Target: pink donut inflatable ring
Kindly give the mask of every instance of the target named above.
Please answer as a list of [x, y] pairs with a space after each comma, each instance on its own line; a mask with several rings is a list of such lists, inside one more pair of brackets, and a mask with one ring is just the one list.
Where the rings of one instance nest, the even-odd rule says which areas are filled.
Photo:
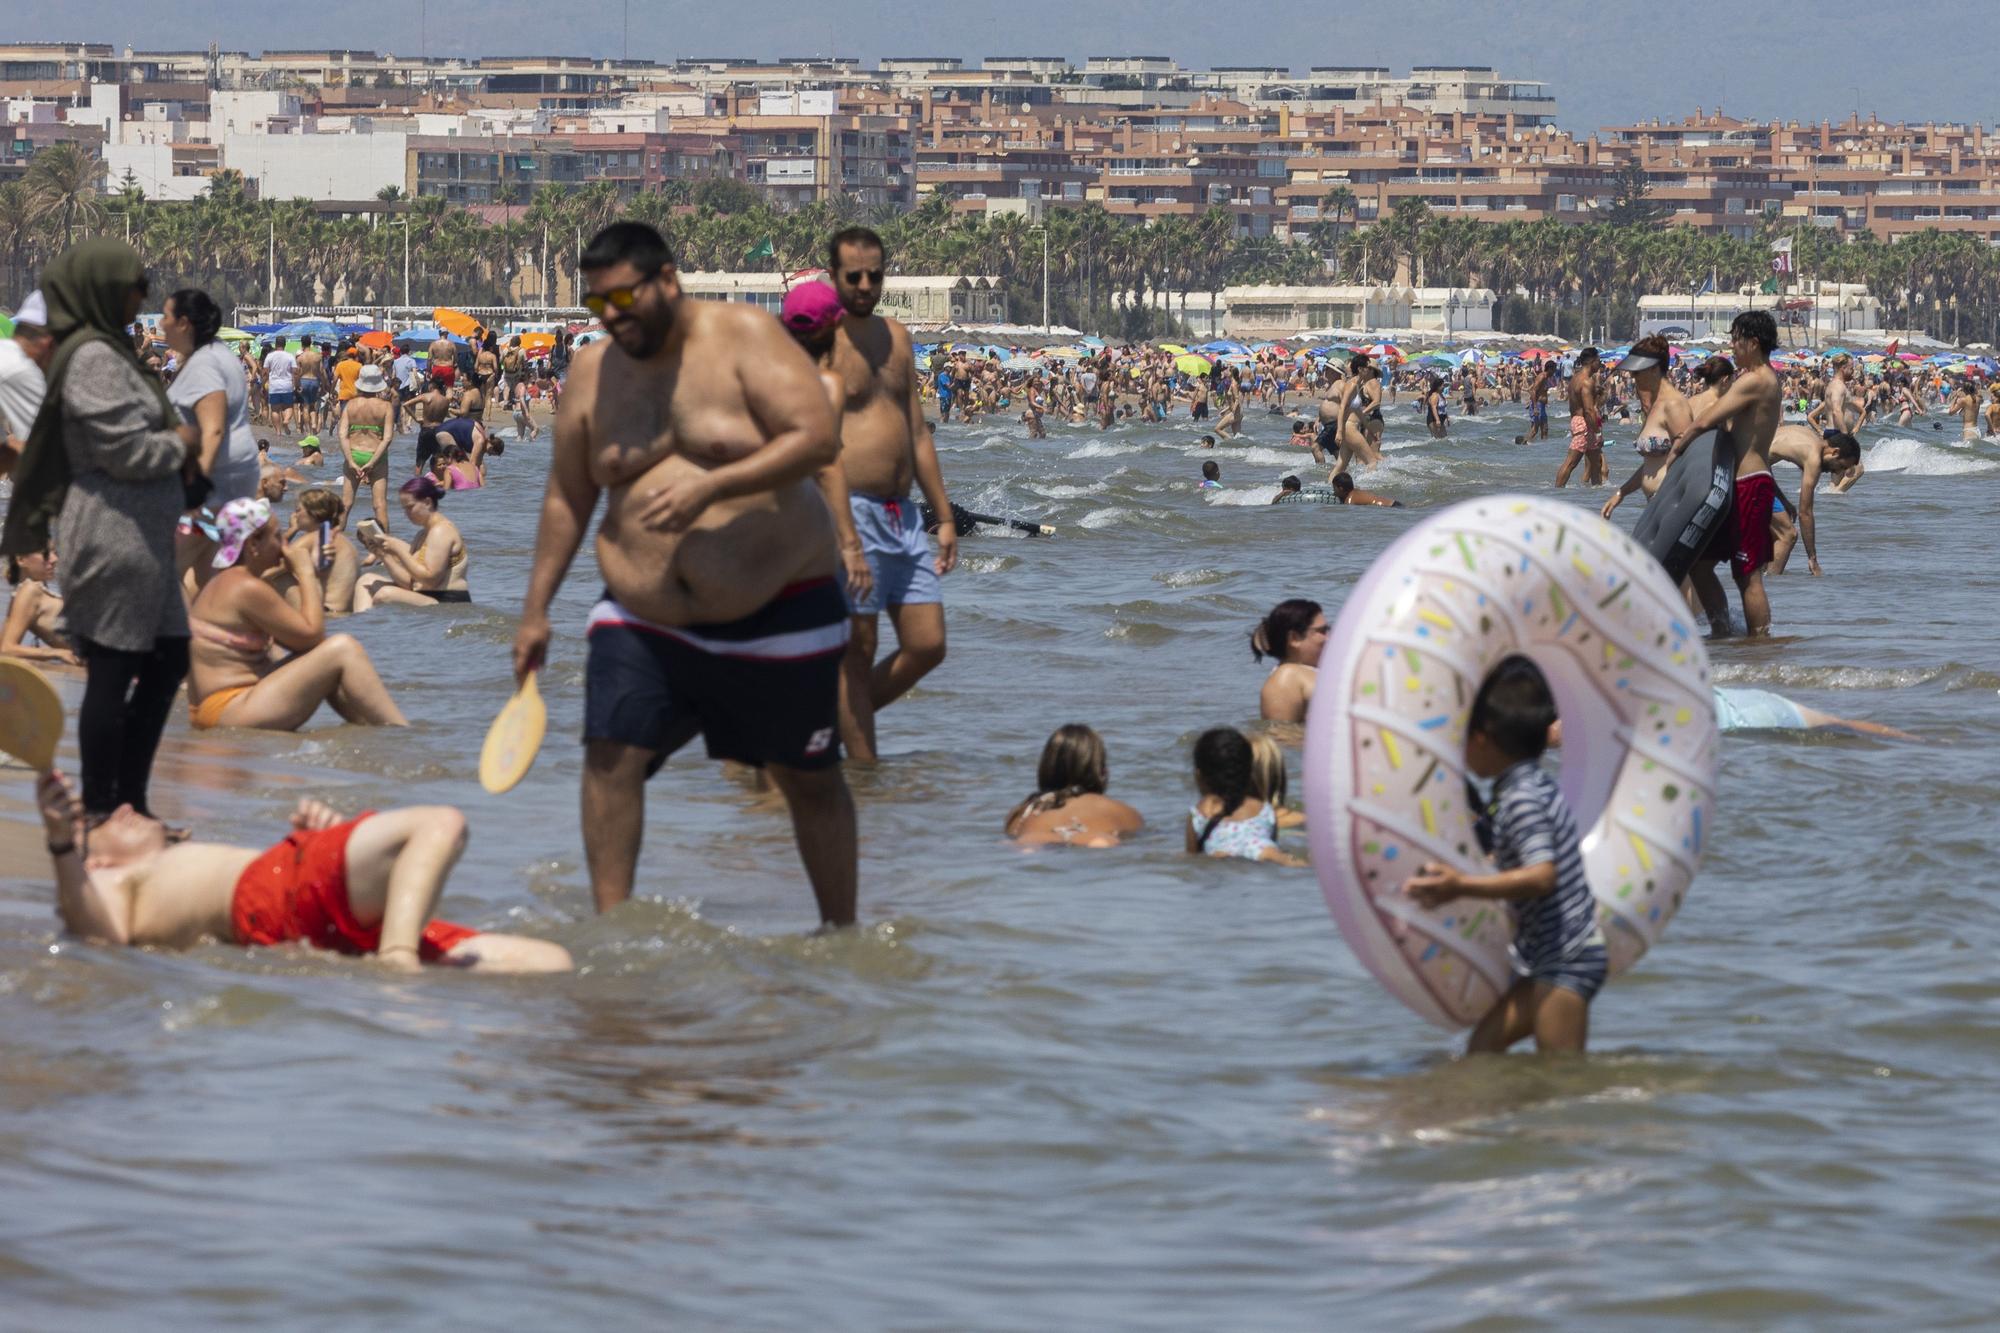
[[1582, 831], [1581, 853], [1605, 933], [1613, 976], [1632, 965], [1663, 933], [1699, 869], [1716, 786], [1717, 732], [1707, 653], [1677, 588], [1650, 554], [1592, 511], [1545, 499], [1506, 494], [1455, 505], [1418, 524], [1382, 554], [1347, 598], [1323, 654], [1307, 725], [1304, 778], [1312, 851], [1323, 894], [1348, 945], [1380, 983], [1416, 1013], [1445, 1028], [1471, 1027], [1513, 983], [1513, 913], [1505, 903], [1464, 899], [1426, 911], [1402, 893], [1403, 884], [1425, 860], [1480, 873], [1493, 869], [1477, 840], [1466, 794], [1464, 748], [1471, 703], [1489, 672], [1510, 653], [1532, 658], [1548, 679], [1564, 727], [1558, 781]]

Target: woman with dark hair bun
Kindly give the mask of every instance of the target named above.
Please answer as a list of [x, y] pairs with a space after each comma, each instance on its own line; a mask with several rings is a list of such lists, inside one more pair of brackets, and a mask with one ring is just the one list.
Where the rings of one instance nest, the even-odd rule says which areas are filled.
[[260, 467], [255, 435], [250, 422], [248, 384], [241, 360], [216, 338], [222, 326], [221, 311], [207, 294], [193, 288], [174, 291], [165, 304], [160, 327], [168, 345], [181, 364], [167, 395], [183, 420], [201, 433], [198, 454], [200, 470], [214, 484], [206, 505], [216, 513], [230, 500], [257, 495]]
[[1260, 712], [1267, 721], [1303, 724], [1316, 681], [1317, 664], [1331, 630], [1319, 603], [1305, 599], [1289, 599], [1276, 605], [1250, 634], [1253, 659], [1261, 662], [1267, 655], [1279, 660], [1260, 693]]

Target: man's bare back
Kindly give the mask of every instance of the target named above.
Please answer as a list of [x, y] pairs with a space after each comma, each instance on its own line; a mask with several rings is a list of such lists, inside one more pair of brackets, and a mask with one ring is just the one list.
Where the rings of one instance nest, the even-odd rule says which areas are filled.
[[[664, 530], [655, 508], [663, 497], [686, 492], [717, 468], [747, 459], [765, 447], [777, 423], [805, 419], [830, 440], [833, 428], [823, 396], [798, 392], [818, 387], [809, 361], [767, 314], [744, 305], [684, 300], [665, 364], [637, 362], [608, 341], [578, 351], [557, 420], [556, 452], [584, 462], [592, 488], [609, 492], [596, 546], [601, 571], [615, 598], [635, 614], [661, 624], [682, 625], [737, 620], [771, 601], [786, 585], [832, 573], [836, 564], [832, 525], [809, 477], [707, 505], [683, 530]], [[796, 361], [803, 375], [772, 375], [771, 361]], [[701, 367], [698, 376], [680, 373], [688, 365]]]

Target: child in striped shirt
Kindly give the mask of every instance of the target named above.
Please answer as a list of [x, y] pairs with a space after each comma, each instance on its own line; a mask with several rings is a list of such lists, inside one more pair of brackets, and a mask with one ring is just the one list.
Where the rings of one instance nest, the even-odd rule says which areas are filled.
[[1495, 780], [1487, 821], [1481, 821], [1480, 837], [1498, 867], [1497, 873], [1471, 876], [1439, 863], [1427, 863], [1405, 886], [1406, 894], [1428, 909], [1461, 897], [1512, 901], [1516, 913], [1515, 960], [1520, 978], [1474, 1028], [1467, 1052], [1500, 1052], [1531, 1034], [1542, 1051], [1581, 1052], [1586, 1046], [1589, 1003], [1606, 979], [1607, 951], [1580, 856], [1580, 839], [1575, 821], [1554, 779], [1539, 764], [1557, 713], [1545, 679], [1529, 659], [1517, 656], [1502, 660], [1476, 696], [1467, 728], [1466, 765], [1473, 774]]

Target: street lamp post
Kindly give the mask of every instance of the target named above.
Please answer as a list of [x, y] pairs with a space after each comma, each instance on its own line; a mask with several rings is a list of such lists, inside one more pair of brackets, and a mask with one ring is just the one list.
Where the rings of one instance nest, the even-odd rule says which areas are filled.
[[1958, 346], [1960, 341], [1959, 334], [1960, 330], [1959, 321], [1959, 296], [1955, 293], [1948, 299], [1953, 318], [1953, 345]]

